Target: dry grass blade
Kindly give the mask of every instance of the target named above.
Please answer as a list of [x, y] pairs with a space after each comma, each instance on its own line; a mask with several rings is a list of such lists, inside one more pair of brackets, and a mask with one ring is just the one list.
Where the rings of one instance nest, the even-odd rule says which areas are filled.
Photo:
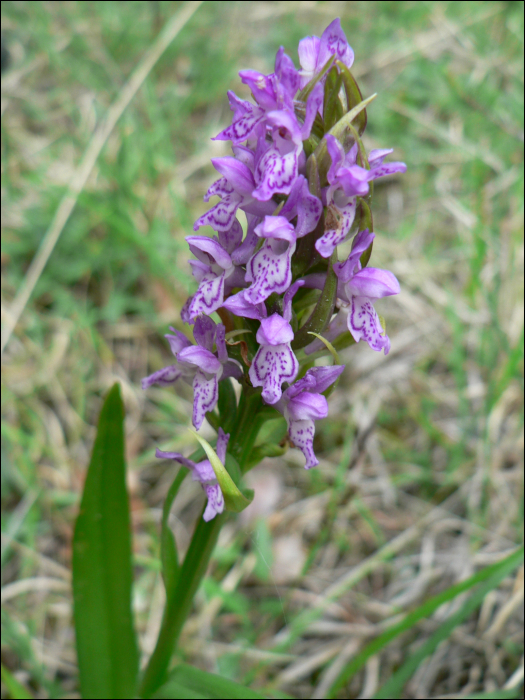
[[204, 0], [193, 0], [186, 3], [180, 11], [166, 25], [153, 45], [133, 72], [114, 103], [109, 109], [104, 119], [96, 129], [66, 193], [62, 199], [54, 217], [33, 259], [22, 284], [12, 304], [5, 314], [5, 321], [2, 331], [0, 354], [2, 354], [38, 281], [71, 213], [108, 138], [120, 117], [162, 54], [201, 5]]

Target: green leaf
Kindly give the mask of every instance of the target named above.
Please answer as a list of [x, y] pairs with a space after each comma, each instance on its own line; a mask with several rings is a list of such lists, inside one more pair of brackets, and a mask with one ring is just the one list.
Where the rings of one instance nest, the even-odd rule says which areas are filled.
[[11, 673], [2, 663], [1, 668], [1, 677], [2, 681], [6, 687], [10, 696], [14, 700], [27, 700], [33, 697], [29, 692]]
[[166, 591], [168, 595], [175, 587], [179, 570], [179, 564], [176, 543], [173, 533], [168, 523], [169, 516], [172, 505], [180, 487], [189, 470], [181, 466], [168, 492], [163, 506], [163, 510], [161, 526], [161, 552], [162, 574]]
[[100, 414], [98, 429], [73, 538], [73, 592], [77, 650], [82, 696], [86, 698], [124, 698], [135, 697], [138, 669], [138, 654], [131, 608], [132, 569], [131, 558], [131, 524], [125, 480], [124, 439], [124, 409], [120, 395], [119, 384], [115, 384], [108, 393]]
[[[455, 597], [503, 570], [505, 576], [517, 566], [523, 558], [523, 547], [505, 559], [478, 572], [471, 577], [434, 596], [410, 613], [400, 622], [394, 625], [371, 642], [358, 654], [350, 662], [340, 673], [332, 685], [328, 694], [328, 698], [334, 698], [344, 685], [348, 683], [358, 670], [362, 668], [368, 659], [377, 653], [399, 635], [415, 626], [420, 620], [428, 618], [442, 605], [454, 599]], [[395, 697], [388, 695], [382, 696], [383, 697]]]
[[523, 693], [522, 682], [514, 688], [508, 690], [504, 689], [485, 693], [477, 693], [461, 696], [462, 700], [501, 700], [519, 698], [523, 698]]
[[343, 116], [343, 107], [339, 95], [343, 79], [336, 66], [333, 66], [328, 73], [325, 83], [324, 90], [323, 116], [325, 127], [325, 131], [329, 131]]
[[210, 698], [210, 696], [197, 691], [195, 691], [174, 680], [170, 680], [164, 685], [154, 694], [150, 697], [155, 698], [163, 698], [173, 700], [182, 700], [203, 699]]
[[233, 512], [240, 512], [248, 506], [254, 498], [249, 499], [244, 496], [235, 484], [225, 467], [220, 460], [211, 445], [194, 431], [189, 429], [199, 442], [206, 453], [214, 471], [219, 484], [223, 493], [226, 509]]
[[[342, 81], [347, 100], [348, 110], [351, 110], [363, 101], [362, 94], [351, 72], [345, 64], [340, 61], [336, 61], [336, 65], [341, 73]], [[363, 109], [355, 118], [355, 125], [360, 135], [364, 132], [367, 122], [367, 118], [366, 109]]]
[[181, 664], [175, 668], [170, 677], [169, 681], [152, 697], [159, 698], [170, 698], [175, 696], [163, 693], [165, 687], [166, 688], [173, 682], [190, 689], [199, 694], [188, 697], [214, 698], [212, 699], [230, 698], [233, 700], [258, 699], [265, 697], [248, 688], [226, 678], [196, 668], [187, 664]]

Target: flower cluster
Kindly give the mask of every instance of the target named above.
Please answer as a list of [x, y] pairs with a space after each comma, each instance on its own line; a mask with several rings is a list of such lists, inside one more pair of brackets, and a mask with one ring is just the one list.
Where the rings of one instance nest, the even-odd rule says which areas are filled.
[[[403, 162], [383, 162], [393, 149], [365, 151], [361, 137], [366, 127], [366, 105], [350, 70], [355, 56], [336, 18], [319, 37], [306, 37], [299, 44], [300, 71], [281, 47], [277, 53], [274, 72], [267, 76], [252, 70], [240, 71], [240, 79], [250, 89], [255, 103], [228, 92], [233, 122], [214, 138], [231, 142], [233, 155], [211, 160], [220, 176], [204, 196], [205, 202], [216, 196], [220, 200], [195, 222], [194, 231], [210, 225], [215, 236], [190, 235], [186, 239], [195, 258], [189, 261], [198, 286], [182, 310], [182, 320], [193, 326], [194, 345], [180, 330], [166, 336], [177, 362], [143, 379], [143, 386], [172, 384], [180, 378], [192, 382], [194, 391], [193, 424], [199, 430], [206, 414], [215, 411], [222, 381], [234, 376], [246, 390], [260, 390], [263, 402], [273, 407], [285, 417], [290, 441], [304, 452], [307, 469], [319, 464], [313, 450], [314, 421], [328, 415], [325, 393], [341, 374], [344, 366], [312, 366], [325, 345], [310, 334], [320, 335], [340, 348], [363, 339], [374, 350], [389, 353], [390, 341], [372, 303], [379, 298], [399, 293], [399, 283], [390, 271], [368, 267], [374, 238], [371, 207], [373, 180], [407, 169]], [[224, 502], [210, 463], [187, 461], [181, 454], [157, 452], [157, 456], [175, 459], [189, 467], [208, 493], [207, 520], [223, 510]], [[229, 437], [219, 428], [217, 451], [224, 462]], [[338, 246], [354, 237], [347, 259], [338, 260]], [[236, 215], [244, 211], [245, 231]]]

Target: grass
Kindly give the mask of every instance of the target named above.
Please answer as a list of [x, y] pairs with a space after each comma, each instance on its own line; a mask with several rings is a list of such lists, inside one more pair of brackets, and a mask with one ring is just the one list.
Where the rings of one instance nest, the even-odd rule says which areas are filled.
[[[182, 636], [186, 661], [281, 697], [372, 697], [418, 654], [417, 663], [398, 688], [403, 697], [515, 697], [523, 680], [522, 567], [509, 572], [470, 607], [464, 593], [420, 619], [418, 611], [485, 567], [504, 560], [522, 540], [523, 382], [523, 4], [512, 2], [265, 2], [220, 4], [205, 2], [159, 59], [111, 133], [4, 352], [2, 391], [2, 689], [5, 696], [63, 697], [79, 697], [69, 583], [72, 530], [103, 393], [118, 378], [126, 405], [135, 565], [134, 602], [143, 656], [151, 652], [160, 621], [159, 524], [173, 473], [154, 459], [155, 447], [193, 451], [187, 427], [190, 389], [140, 391], [140, 379], [170, 358], [162, 336], [170, 323], [180, 327], [180, 309], [193, 285], [184, 239], [205, 207], [201, 197], [215, 177], [209, 158], [227, 154], [227, 144], [209, 141], [229, 120], [226, 90], [244, 93], [236, 72], [245, 66], [269, 72], [280, 43], [295, 60], [298, 39], [318, 33], [338, 15], [356, 54], [355, 71], [364, 95], [380, 93], [369, 111], [368, 147], [395, 147], [395, 158], [407, 162], [408, 174], [376, 186], [374, 266], [391, 269], [400, 279], [403, 293], [380, 304], [394, 348], [387, 359], [358, 344], [341, 353], [348, 367], [330, 401], [330, 419], [319, 425], [316, 448], [322, 465], [306, 473], [294, 449], [253, 471], [259, 517], [244, 515], [224, 528], [208, 580]], [[2, 81], [2, 323], [96, 128], [161, 30], [183, 2], [94, 3], [3, 2], [2, 23], [12, 62]], [[202, 502], [197, 486], [183, 483], [169, 518], [179, 546], [183, 551]], [[413, 622], [349, 676], [343, 669], [408, 615]]]

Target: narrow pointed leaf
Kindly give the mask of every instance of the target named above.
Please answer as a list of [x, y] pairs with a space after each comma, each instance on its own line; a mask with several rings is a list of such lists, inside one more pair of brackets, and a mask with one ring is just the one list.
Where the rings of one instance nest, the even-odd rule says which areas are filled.
[[1, 668], [1, 678], [9, 693], [10, 697], [14, 700], [27, 700], [33, 697], [29, 692], [13, 675], [2, 663]]
[[[174, 669], [166, 686], [174, 681], [190, 689], [195, 692], [200, 693], [199, 697], [214, 698], [231, 698], [232, 700], [255, 699], [260, 699], [264, 697], [251, 689], [226, 678], [196, 668], [187, 664], [181, 664]], [[173, 697], [170, 695], [162, 695], [158, 694], [154, 697]], [[162, 687], [159, 692], [163, 691]]]
[[115, 384], [107, 395], [100, 415], [97, 433], [73, 539], [73, 589], [76, 638], [81, 690], [83, 698], [129, 698], [135, 696], [138, 670], [138, 654], [131, 609], [132, 568], [131, 557], [131, 531], [129, 505], [125, 482], [124, 437], [124, 409], [120, 395], [119, 384]]
[[[336, 61], [336, 65], [341, 73], [343, 84], [347, 99], [348, 109], [352, 109], [362, 102], [362, 95], [356, 81], [348, 67], [340, 61]], [[366, 108], [359, 113], [355, 119], [355, 125], [360, 135], [364, 132], [367, 122]]]

